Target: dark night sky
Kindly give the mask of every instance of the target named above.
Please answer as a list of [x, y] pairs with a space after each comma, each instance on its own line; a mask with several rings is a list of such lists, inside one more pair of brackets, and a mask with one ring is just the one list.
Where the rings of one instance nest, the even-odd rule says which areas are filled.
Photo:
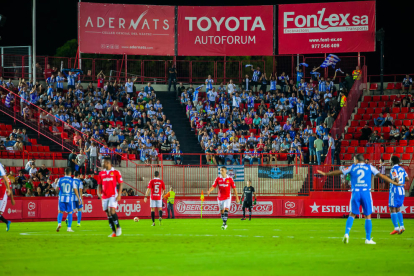
[[[376, 22], [377, 30], [384, 27], [385, 33], [385, 74], [398, 73], [414, 73], [412, 66], [409, 61], [413, 49], [410, 37], [413, 37], [412, 19], [413, 15], [414, 1], [386, 1], [377, 1]], [[63, 45], [66, 41], [77, 37], [77, 6], [78, 0], [37, 0], [37, 55], [54, 55], [57, 48]], [[32, 45], [31, 32], [31, 4], [32, 0], [8, 0], [2, 3], [0, 13], [7, 17], [6, 25], [0, 29], [0, 46]], [[200, 0], [195, 2], [182, 0], [170, 1], [156, 1], [124, 0], [120, 1], [112, 0], [90, 0], [86, 2], [109, 3], [138, 4], [167, 5], [234, 5], [235, 1], [223, 0], [219, 1], [212, 1]], [[376, 52], [362, 54], [367, 56], [367, 61], [369, 74], [379, 74], [380, 51], [378, 42]], [[259, 5], [306, 3], [313, 2], [296, 0], [272, 1], [258, 0], [253, 3]], [[317, 2], [335, 2], [319, 0]]]

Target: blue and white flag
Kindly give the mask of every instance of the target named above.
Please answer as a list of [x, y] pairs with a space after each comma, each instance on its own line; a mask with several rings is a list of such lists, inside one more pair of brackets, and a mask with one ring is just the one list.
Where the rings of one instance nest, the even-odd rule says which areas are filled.
[[339, 68], [335, 70], [337, 71], [335, 72], [339, 72], [343, 74], [345, 73]]
[[335, 68], [336, 63], [340, 61], [339, 57], [333, 54], [329, 54], [327, 58], [325, 60], [320, 67], [322, 68], [326, 68], [330, 66], [332, 66], [332, 68]]
[[301, 63], [298, 65], [307, 67], [310, 66], [306, 63]]
[[311, 76], [312, 75], [320, 76], [320, 73], [318, 72], [310, 72]]
[[245, 65], [246, 69], [248, 67], [253, 67], [253, 65], [251, 64], [247, 64]]

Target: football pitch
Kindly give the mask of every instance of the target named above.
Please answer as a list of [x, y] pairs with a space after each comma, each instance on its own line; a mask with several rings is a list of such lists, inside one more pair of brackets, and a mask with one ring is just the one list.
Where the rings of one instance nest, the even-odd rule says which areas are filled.
[[356, 219], [351, 231], [349, 244], [342, 243], [346, 219], [254, 219], [245, 221], [229, 217], [228, 230], [221, 230], [221, 219], [187, 219], [163, 220], [162, 226], [151, 227], [151, 221], [146, 219], [135, 223], [132, 219], [120, 221], [123, 232], [121, 237], [107, 238], [111, 232], [107, 221], [83, 221], [79, 229], [74, 221], [74, 233], [67, 233], [64, 223], [60, 232], [55, 232], [57, 222], [12, 223], [10, 231], [6, 233], [4, 224], [0, 224], [0, 259], [1, 275], [240, 275], [360, 275], [413, 275], [414, 261], [414, 220], [405, 219], [406, 232], [401, 235], [388, 235], [393, 229], [390, 219], [373, 219], [373, 231], [372, 236], [377, 245], [365, 245], [364, 219]]

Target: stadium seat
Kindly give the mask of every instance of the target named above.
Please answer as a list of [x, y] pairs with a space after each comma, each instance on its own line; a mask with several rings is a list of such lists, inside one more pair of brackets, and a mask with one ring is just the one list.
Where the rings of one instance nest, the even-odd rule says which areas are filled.
[[374, 153], [374, 147], [367, 147], [367, 151], [365, 152], [370, 153]]
[[350, 146], [354, 146], [353, 147], [359, 146], [359, 141], [357, 140], [352, 140], [351, 139]]
[[357, 149], [357, 153], [360, 154], [366, 153], [365, 152], [365, 147], [358, 147]]
[[395, 153], [404, 153], [404, 148], [400, 146], [401, 147], [396, 147], [395, 149]]
[[385, 152], [388, 153], [394, 153], [394, 147], [386, 147]]
[[370, 108], [376, 108], [377, 106], [377, 102], [370, 102], [369, 105]]
[[383, 159], [385, 160], [389, 160], [391, 156], [391, 154], [384, 153], [382, 156]]
[[402, 126], [402, 120], [395, 120], [394, 125], [397, 126]]
[[406, 117], [407, 119], [414, 120], [414, 113], [408, 113]]
[[379, 108], [375, 108], [375, 109], [374, 113], [377, 114], [383, 113], [382, 112], [383, 110], [380, 106]]
[[393, 83], [388, 83], [387, 87], [385, 88], [388, 90], [393, 90], [395, 88], [395, 84]]
[[373, 101], [376, 102], [380, 101], [380, 96], [373, 96]]
[[349, 141], [342, 141], [341, 144], [342, 147], [346, 147], [349, 146]]
[[401, 158], [401, 155], [399, 154], [393, 154], [393, 156], [395, 156], [399, 158]]
[[398, 114], [397, 115], [397, 119], [404, 120], [406, 118], [406, 114], [404, 113], [400, 113]]
[[400, 140], [399, 143], [400, 146], [407, 146], [408, 144], [407, 140]]
[[408, 145], [413, 146], [414, 146], [414, 140], [409, 140], [409, 141]]
[[358, 125], [358, 121], [351, 121], [351, 127], [357, 127]]
[[367, 108], [366, 111], [367, 114], [373, 114], [374, 112], [374, 108]]
[[353, 146], [347, 148], [347, 153], [352, 154], [356, 153], [355, 152], [355, 147], [351, 147]]
[[382, 107], [381, 108], [385, 107], [385, 102], [383, 101], [379, 102], [378, 103], [378, 107]]
[[360, 132], [356, 132], [354, 135], [354, 139], [359, 139], [361, 137], [362, 133]]
[[389, 133], [390, 131], [390, 127], [383, 127], [382, 130], [383, 133]]
[[58, 168], [58, 172], [60, 175], [64, 175], [65, 171], [64, 173], [65, 169], [66, 168], [60, 167], [62, 168]]
[[405, 152], [408, 153], [414, 153], [414, 148], [409, 146], [405, 148]]
[[371, 114], [365, 114], [362, 116], [362, 120], [371, 120]]
[[409, 108], [407, 107], [402, 107], [401, 110], [402, 113], [408, 113], [409, 112]]
[[385, 102], [389, 100], [389, 96], [388, 95], [384, 95], [382, 96], [381, 97], [381, 102]]
[[360, 107], [363, 108], [368, 108], [370, 103], [366, 102], [361, 102]]
[[411, 160], [411, 155], [409, 154], [402, 154], [402, 160]]
[[364, 96], [364, 102], [371, 102], [372, 101], [372, 97], [370, 96]]
[[353, 127], [348, 127], [347, 132], [350, 133], [354, 133], [355, 132], [355, 128]]
[[361, 140], [360, 142], [360, 146], [365, 147], [368, 142], [367, 140]]
[[344, 154], [344, 156], [343, 160], [348, 160], [346, 161], [352, 160], [352, 155], [350, 154]]
[[401, 90], [402, 88], [402, 83], [396, 83], [395, 88], [397, 90]]
[[376, 132], [381, 133], [382, 132], [381, 129], [383, 128], [379, 127], [375, 127], [374, 126], [373, 131], [378, 131]]
[[128, 159], [131, 160], [136, 160], [136, 155], [134, 154], [128, 154]]
[[412, 120], [403, 120], [403, 125], [406, 126], [411, 126], [412, 122]]
[[399, 107], [395, 107], [393, 108], [392, 109], [392, 113], [396, 114], [400, 112], [400, 108]]
[[378, 84], [376, 83], [371, 83], [370, 85], [370, 89], [368, 90], [378, 90]]
[[365, 125], [367, 122], [363, 120], [361, 121], [359, 121], [359, 126], [361, 127], [365, 126]]
[[362, 120], [362, 116], [359, 114], [355, 114], [354, 116], [354, 120]]

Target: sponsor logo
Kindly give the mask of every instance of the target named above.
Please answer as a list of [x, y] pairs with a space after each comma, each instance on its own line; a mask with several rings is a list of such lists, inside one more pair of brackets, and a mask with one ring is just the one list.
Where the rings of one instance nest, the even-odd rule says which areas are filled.
[[295, 203], [293, 202], [288, 201], [286, 202], [285, 203], [285, 207], [286, 209], [290, 209], [295, 208]]
[[31, 211], [35, 209], [36, 208], [36, 204], [33, 202], [29, 202], [28, 205], [28, 209]]
[[318, 213], [319, 212], [318, 208], [321, 206], [316, 205], [316, 202], [313, 203], [315, 204], [308, 206], [312, 209], [311, 213]]
[[126, 29], [131, 30], [129, 29], [138, 30], [156, 30], [160, 28], [167, 31], [170, 27], [170, 23], [168, 19], [161, 20], [158, 18], [147, 19], [145, 16], [149, 10], [146, 10], [140, 14], [138, 18], [134, 19], [131, 18], [129, 22], [126, 21], [125, 18], [119, 17], [120, 18], [110, 17], [106, 18], [102, 17], [94, 17], [88, 16], [88, 17], [84, 26], [86, 28], [98, 28], [121, 29]]
[[93, 209], [93, 205], [90, 200], [89, 202], [85, 204], [85, 203], [83, 204], [82, 213], [92, 213]]
[[[201, 211], [201, 201], [190, 201], [184, 200], [178, 202], [175, 206], [176, 211], [180, 214], [189, 215], [200, 215]], [[273, 214], [273, 202], [269, 201], [265, 201], [253, 206], [252, 213], [256, 215], [269, 215]], [[219, 207], [216, 201], [204, 201], [202, 208], [203, 215], [214, 215], [219, 214]], [[229, 210], [231, 214], [242, 215], [242, 205], [235, 203], [237, 202], [232, 202]]]
[[113, 181], [113, 178], [112, 178], [106, 177], [108, 178], [103, 178], [102, 181]]
[[331, 13], [325, 8], [320, 9], [316, 14], [298, 15], [293, 11], [285, 12], [283, 14], [283, 31], [285, 34], [294, 33], [310, 33], [333, 32], [356, 31], [368, 31], [368, 25], [369, 21], [368, 15], [351, 15], [351, 13], [341, 14]]
[[133, 213], [139, 213], [141, 210], [141, 206], [138, 200], [137, 203], [126, 203], [125, 199], [123, 202], [123, 203], [118, 204], [117, 212], [124, 213], [125, 213], [126, 216], [130, 216]]
[[214, 17], [199, 17], [201, 18], [193, 17], [185, 17], [185, 19], [188, 23], [188, 31], [192, 31], [196, 29], [203, 32], [206, 32], [213, 28], [213, 30], [218, 32], [225, 28], [228, 31], [232, 32], [240, 30], [245, 32], [248, 31], [264, 31], [266, 30], [263, 22], [260, 16], [256, 16], [254, 19], [251, 17], [236, 17], [232, 16], [227, 18], [225, 17], [218, 18]]

